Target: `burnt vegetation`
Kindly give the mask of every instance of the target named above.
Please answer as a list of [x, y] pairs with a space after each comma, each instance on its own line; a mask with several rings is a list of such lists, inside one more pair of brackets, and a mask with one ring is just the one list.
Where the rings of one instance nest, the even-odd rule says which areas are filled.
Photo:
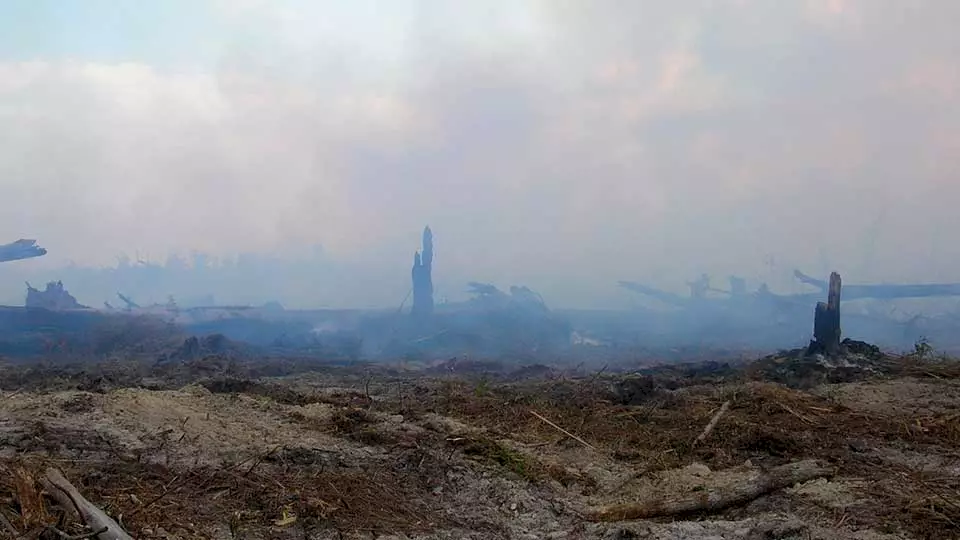
[[[433, 233], [426, 228], [411, 270], [411, 308], [378, 313], [291, 313], [278, 306], [182, 309], [174, 302], [146, 308], [122, 294], [125, 309], [92, 310], [79, 305], [60, 283], [28, 291], [30, 309], [0, 309], [0, 507], [0, 538], [632, 538], [672, 538], [682, 530], [687, 538], [847, 538], [869, 533], [878, 538], [957, 538], [960, 508], [960, 364], [921, 339], [903, 355], [848, 337], [839, 274], [824, 283], [799, 273], [804, 283], [822, 289], [803, 309], [811, 343], [765, 356], [698, 343], [686, 348], [662, 348], [627, 342], [606, 316], [556, 313], [529, 287], [469, 283], [470, 300], [456, 303], [434, 301]], [[631, 282], [623, 286], [679, 307], [676, 317], [748, 313], [747, 328], [782, 300], [732, 279], [727, 304], [709, 299], [709, 278], [692, 282], [689, 300]], [[851, 286], [851, 297], [929, 293], [930, 289]], [[932, 293], [951, 293], [946, 284]]]

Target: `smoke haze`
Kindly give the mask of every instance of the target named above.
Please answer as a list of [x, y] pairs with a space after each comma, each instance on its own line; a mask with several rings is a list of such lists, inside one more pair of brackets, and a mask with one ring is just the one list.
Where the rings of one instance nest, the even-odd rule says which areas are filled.
[[209, 279], [218, 302], [279, 300], [296, 305], [396, 306], [409, 286], [409, 267], [424, 224], [435, 230], [437, 295], [457, 295], [468, 280], [526, 284], [540, 291], [551, 305], [577, 307], [619, 306], [627, 300], [615, 281], [628, 278], [675, 290], [700, 273], [737, 274], [790, 291], [794, 266], [820, 273], [836, 268], [848, 282], [960, 281], [960, 246], [950, 233], [960, 229], [960, 183], [954, 177], [960, 161], [960, 38], [960, 2], [881, 0], [575, 1], [571, 0], [479, 1], [172, 0], [165, 2], [7, 0], [0, 9], [0, 242], [35, 237], [51, 254], [0, 267], [0, 301], [20, 302], [23, 281], [60, 277], [82, 300], [98, 304], [113, 286], [80, 267], [115, 265], [121, 252], [163, 264], [170, 255], [200, 252], [235, 261], [238, 254], [256, 254], [234, 280]]

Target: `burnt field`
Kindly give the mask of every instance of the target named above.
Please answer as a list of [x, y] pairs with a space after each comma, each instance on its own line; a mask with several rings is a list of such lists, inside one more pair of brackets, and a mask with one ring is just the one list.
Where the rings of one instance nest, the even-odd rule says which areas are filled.
[[427, 365], [404, 363], [325, 363], [317, 360], [263, 359], [221, 345], [218, 354], [169, 355], [162, 361], [6, 362], [0, 369], [0, 538], [91, 537], [92, 530], [51, 494], [45, 475], [54, 468], [134, 538], [539, 538], [838, 539], [957, 538], [960, 531], [960, 365], [921, 348], [908, 356], [889, 356], [867, 348], [832, 362], [785, 353], [753, 361], [658, 364], [653, 360], [610, 367], [561, 366], [454, 360]]

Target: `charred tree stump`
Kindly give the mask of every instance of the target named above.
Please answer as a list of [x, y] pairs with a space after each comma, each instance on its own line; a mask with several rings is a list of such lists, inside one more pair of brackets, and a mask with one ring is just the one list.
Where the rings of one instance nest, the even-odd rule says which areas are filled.
[[808, 354], [820, 354], [835, 355], [840, 352], [841, 333], [840, 318], [841, 279], [838, 273], [833, 272], [830, 277], [828, 292], [828, 299], [826, 303], [818, 302], [815, 310], [814, 327], [814, 338], [808, 350]]
[[432, 273], [433, 251], [433, 236], [430, 227], [425, 227], [422, 237], [422, 250], [415, 253], [412, 271], [413, 302], [411, 312], [416, 317], [423, 317], [431, 315], [434, 307]]

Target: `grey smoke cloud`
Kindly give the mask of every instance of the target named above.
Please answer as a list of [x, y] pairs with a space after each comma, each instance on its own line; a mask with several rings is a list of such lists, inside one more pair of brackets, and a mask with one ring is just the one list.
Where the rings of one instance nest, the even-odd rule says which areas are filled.
[[794, 264], [817, 272], [836, 267], [852, 281], [960, 280], [960, 246], [950, 239], [958, 225], [960, 133], [960, 40], [951, 26], [960, 12], [953, 2], [872, 0], [630, 2], [618, 1], [436, 2], [350, 3], [291, 1], [211, 2], [216, 31], [197, 48], [216, 62], [101, 61], [96, 58], [0, 58], [0, 227], [10, 237], [38, 238], [52, 252], [42, 264], [112, 262], [118, 253], [139, 251], [161, 261], [170, 252], [293, 251], [297, 245], [323, 244], [333, 258], [373, 268], [356, 302], [395, 302], [376, 277], [405, 273], [424, 223], [437, 233], [437, 272], [448, 289], [468, 279], [530, 284], [558, 305], [609, 305], [622, 295], [612, 284], [619, 279], [642, 279], [674, 289], [698, 273], [739, 274], [785, 287]]

